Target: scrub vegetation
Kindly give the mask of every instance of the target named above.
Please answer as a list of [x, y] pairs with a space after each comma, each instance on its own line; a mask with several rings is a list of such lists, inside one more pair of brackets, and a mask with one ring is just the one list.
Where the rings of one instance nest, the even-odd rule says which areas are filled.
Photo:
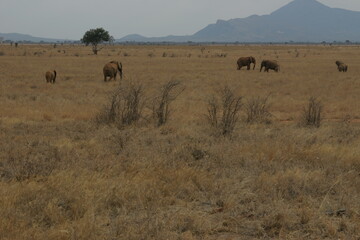
[[[20, 45], [16, 48], [0, 44], [0, 239], [87, 239], [346, 239], [360, 239], [360, 48], [356, 46], [232, 45], [206, 46], [106, 46], [96, 55], [89, 53], [88, 47], [65, 45]], [[281, 66], [281, 71], [259, 72], [260, 64], [253, 70], [237, 69], [236, 59], [243, 56], [254, 56], [259, 64], [264, 59], [275, 59]], [[112, 60], [122, 62], [123, 80], [103, 82], [102, 67]], [[57, 71], [56, 84], [46, 84], [45, 73], [49, 68]], [[335, 63], [339, 59], [348, 64], [348, 72], [339, 72]]]

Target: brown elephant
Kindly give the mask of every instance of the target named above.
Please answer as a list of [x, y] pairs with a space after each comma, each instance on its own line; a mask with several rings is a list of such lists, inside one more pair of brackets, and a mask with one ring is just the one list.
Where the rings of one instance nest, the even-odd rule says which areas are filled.
[[338, 68], [339, 72], [347, 72], [348, 67], [344, 62], [340, 61], [337, 61], [335, 62]]
[[56, 76], [57, 74], [55, 70], [51, 71], [47, 71], [45, 75], [47, 83], [55, 83]]
[[250, 70], [251, 63], [253, 63], [253, 70], [255, 69], [256, 61], [257, 60], [253, 57], [252, 56], [248, 57], [241, 57], [237, 60], [237, 64], [238, 68], [236, 69], [240, 70], [243, 66], [247, 66], [247, 70]]
[[269, 69], [271, 69], [275, 71], [276, 72], [280, 71], [280, 65], [276, 62], [278, 61], [272, 60], [263, 60], [261, 64], [260, 72], [261, 72], [263, 67], [265, 68], [264, 72], [269, 72]]
[[121, 80], [122, 78], [122, 65], [121, 61], [120, 63], [116, 61], [112, 61], [108, 63], [103, 67], [104, 80], [105, 82], [107, 81], [107, 77], [111, 77], [109, 78], [109, 82], [112, 79], [116, 80], [117, 72], [119, 72], [120, 78]]

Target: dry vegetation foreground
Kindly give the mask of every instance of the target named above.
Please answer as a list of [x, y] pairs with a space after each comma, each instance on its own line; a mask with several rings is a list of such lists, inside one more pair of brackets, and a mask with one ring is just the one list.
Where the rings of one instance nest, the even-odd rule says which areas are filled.
[[[90, 48], [77, 46], [21, 45], [17, 48], [3, 45], [0, 50], [0, 239], [228, 239], [360, 239], [360, 46], [107, 46], [97, 56], [90, 55]], [[139, 121], [128, 126], [109, 124], [99, 117], [119, 84], [119, 80], [103, 83], [102, 66], [112, 60], [122, 61], [124, 76], [121, 85], [142, 84], [143, 114]], [[223, 136], [213, 129], [207, 120], [208, 102], [212, 95], [216, 95], [227, 85], [238, 96], [242, 96], [239, 122], [229, 136]], [[149, 104], [162, 85], [170, 80], [180, 81], [184, 90], [170, 105], [170, 117], [164, 125], [157, 127], [152, 120]], [[321, 101], [324, 118], [319, 128], [298, 126], [298, 120], [311, 95]], [[271, 114], [264, 123], [246, 123], [245, 105], [252, 99], [267, 97]], [[237, 57], [251, 55], [257, 59], [256, 71], [236, 70]], [[276, 59], [281, 65], [281, 72], [259, 73], [261, 59]], [[55, 84], [46, 84], [45, 71], [56, 69], [58, 76]], [[337, 72], [335, 60], [342, 60], [350, 66], [347, 73]]]

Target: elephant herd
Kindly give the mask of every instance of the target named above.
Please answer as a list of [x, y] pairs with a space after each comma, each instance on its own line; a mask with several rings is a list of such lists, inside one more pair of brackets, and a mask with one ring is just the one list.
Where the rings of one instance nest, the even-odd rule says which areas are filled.
[[[113, 79], [116, 80], [117, 73], [119, 72], [120, 78], [121, 80], [123, 75], [122, 70], [122, 62], [112, 61], [108, 63], [103, 67], [104, 82], [109, 81]], [[55, 83], [56, 75], [57, 74], [55, 70], [51, 70], [53, 71], [47, 71], [45, 74], [46, 82], [49, 83]]]
[[[121, 80], [123, 75], [122, 70], [122, 63], [117, 61], [112, 61], [108, 63], [103, 67], [104, 82], [109, 81], [113, 79], [115, 80], [118, 72]], [[253, 63], [253, 70], [255, 69], [256, 61], [255, 57], [249, 56], [251, 57], [240, 57], [237, 61], [237, 68], [239, 71], [242, 67], [246, 66], [249, 71]], [[269, 72], [270, 69], [276, 72], [280, 71], [280, 66], [277, 61], [273, 60], [264, 60], [261, 62], [260, 73], [264, 67], [264, 72]], [[56, 76], [57, 74], [55, 70], [45, 72], [46, 83], [55, 83]], [[338, 71], [343, 72], [347, 72], [348, 66], [341, 61], [335, 61], [338, 68]]]
[[[253, 70], [255, 69], [256, 61], [257, 60], [253, 57], [251, 56], [249, 57], [240, 57], [237, 62], [237, 69], [239, 70], [244, 66], [248, 67], [247, 68], [247, 70], [250, 70], [251, 64], [253, 64]], [[273, 60], [263, 60], [261, 64], [260, 73], [264, 67], [264, 69], [265, 72], [269, 72], [269, 69], [273, 70], [276, 72], [280, 71], [280, 66], [277, 61]], [[344, 63], [341, 61], [337, 61], [335, 62], [338, 67], [338, 71], [341, 72], [347, 72], [348, 66]]]
[[[252, 56], [248, 57], [240, 57], [237, 62], [237, 69], [240, 70], [243, 66], [247, 66], [247, 70], [250, 70], [251, 64], [253, 64], [253, 70], [255, 69], [256, 61], [257, 60], [253, 57]], [[264, 67], [264, 71], [268, 73], [269, 69], [273, 70], [277, 72], [280, 71], [280, 65], [274, 60], [263, 60], [261, 64], [260, 73]]]

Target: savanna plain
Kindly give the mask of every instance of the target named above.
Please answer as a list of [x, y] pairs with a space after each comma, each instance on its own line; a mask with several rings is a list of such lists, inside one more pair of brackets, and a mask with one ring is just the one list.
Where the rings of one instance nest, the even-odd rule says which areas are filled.
[[[284, 45], [141, 46], [129, 45], [106, 46], [96, 55], [92, 55], [90, 47], [65, 45], [24, 45], [18, 47], [0, 44], [0, 239], [207, 239], [360, 239], [360, 46]], [[125, 103], [117, 116], [113, 111], [115, 96], [126, 96], [128, 89], [135, 89], [137, 94], [136, 121], [127, 122], [118, 120], [130, 106]], [[238, 100], [232, 128], [225, 134], [221, 129], [221, 108], [225, 90]], [[168, 116], [160, 125], [153, 110], [165, 83], [174, 83]], [[321, 105], [321, 125], [313, 127], [302, 124], [311, 96]], [[103, 65], [112, 60], [121, 61], [123, 69], [123, 80], [104, 82], [102, 71]], [[259, 99], [267, 113], [259, 120], [249, 121], [248, 107]], [[255, 70], [237, 69], [236, 60], [243, 56], [254, 56], [257, 61]], [[259, 72], [262, 59], [276, 59], [281, 67], [279, 72]], [[45, 72], [54, 68], [57, 72], [56, 84], [46, 83]], [[349, 66], [348, 73], [337, 72], [335, 60], [342, 60]], [[218, 99], [218, 124], [208, 115], [213, 113], [214, 99]]]

